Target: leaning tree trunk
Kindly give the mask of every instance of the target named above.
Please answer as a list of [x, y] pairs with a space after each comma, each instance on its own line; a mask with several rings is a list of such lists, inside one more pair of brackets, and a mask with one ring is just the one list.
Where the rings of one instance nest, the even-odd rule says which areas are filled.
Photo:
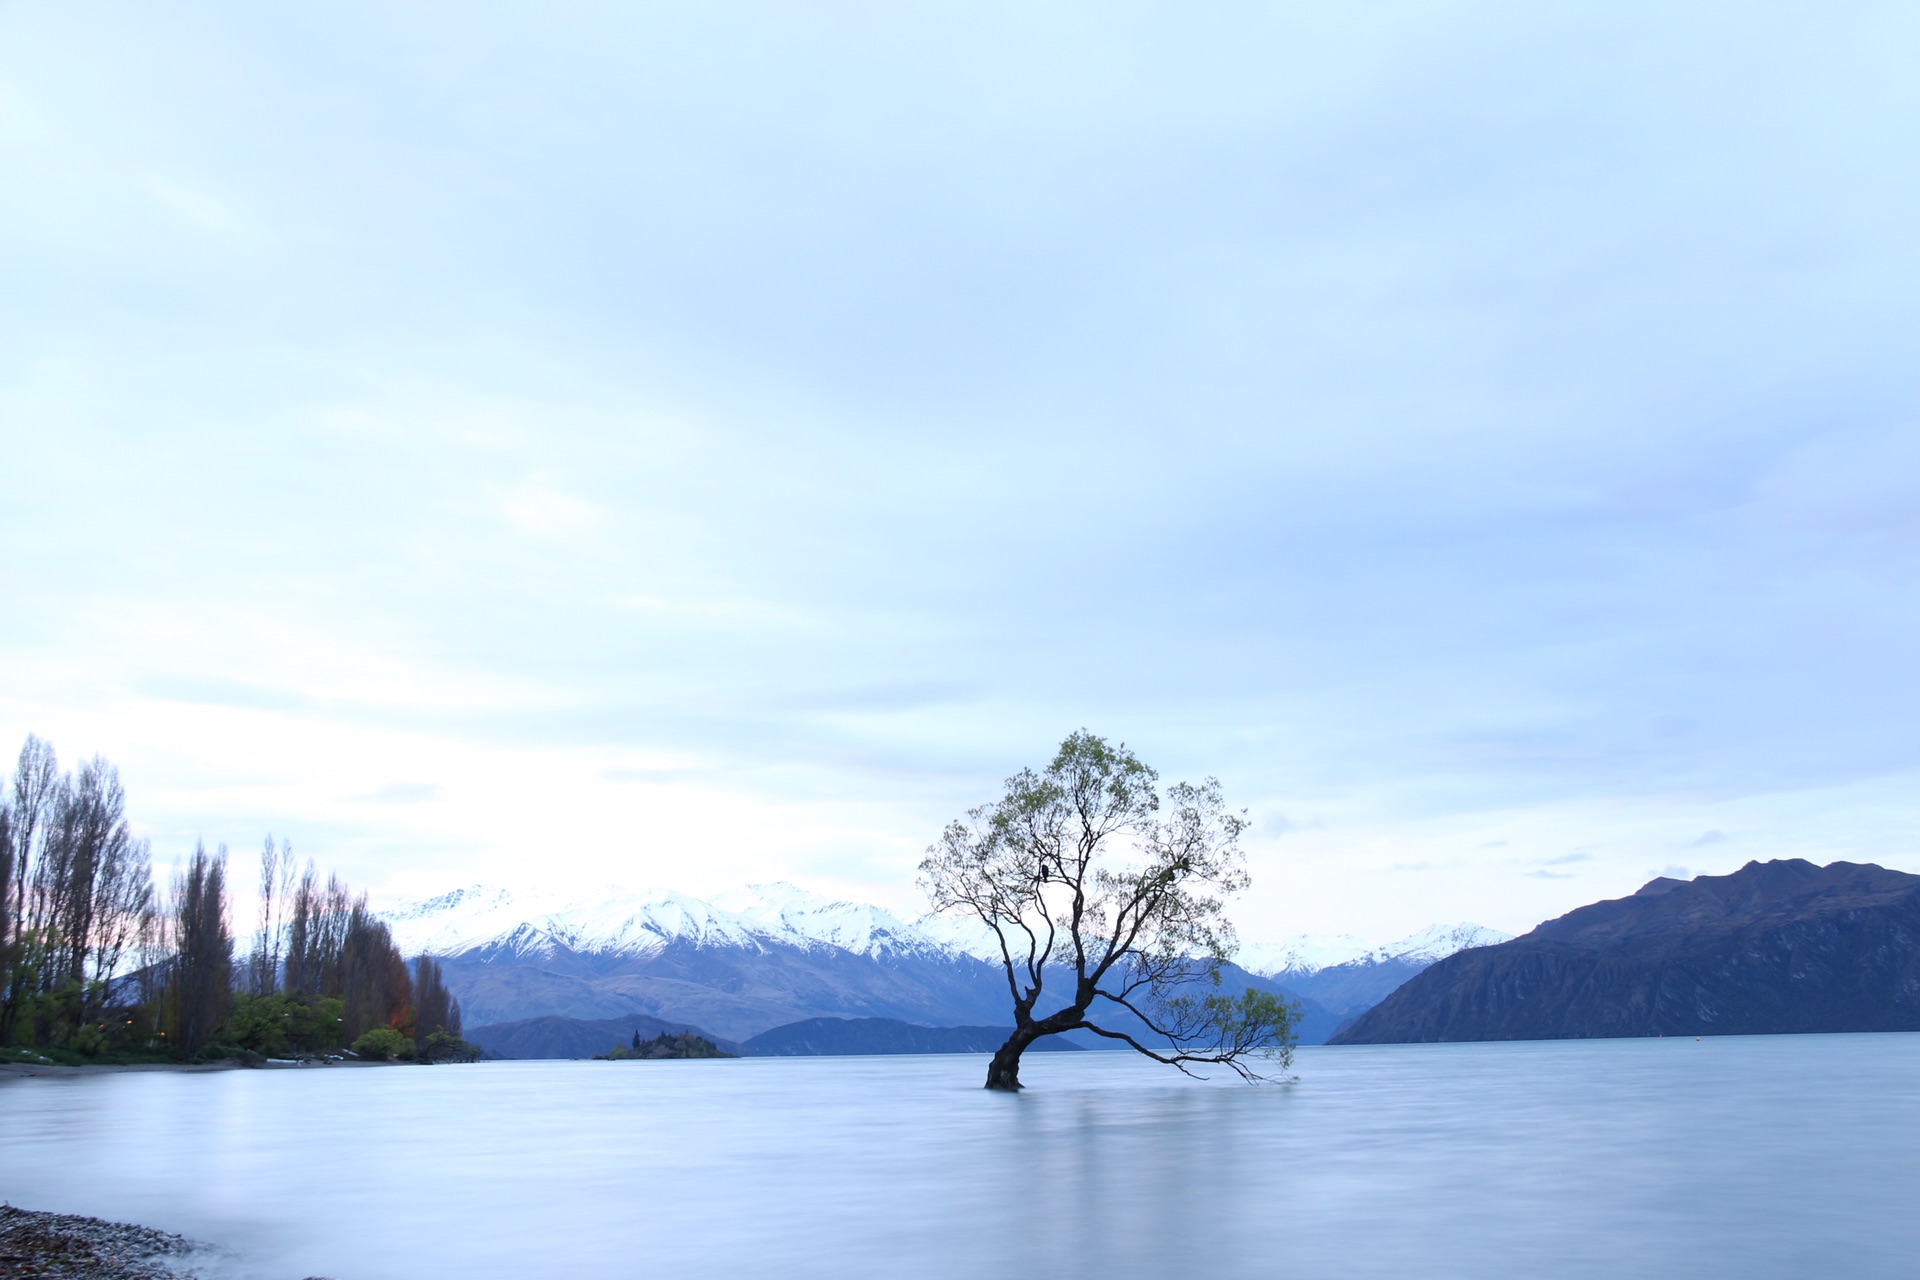
[[993, 1057], [989, 1065], [985, 1089], [1016, 1092], [1022, 1088], [1017, 1074], [1022, 1053], [1038, 1036], [1037, 1031], [1030, 1024], [1017, 1027]]

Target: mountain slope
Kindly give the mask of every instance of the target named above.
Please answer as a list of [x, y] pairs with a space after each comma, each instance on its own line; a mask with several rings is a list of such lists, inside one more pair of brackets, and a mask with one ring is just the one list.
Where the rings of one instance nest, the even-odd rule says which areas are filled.
[[1334, 1038], [1333, 1043], [1365, 1043], [1890, 1030], [1920, 1030], [1920, 876], [1843, 862], [1822, 868], [1798, 859], [1749, 864], [1729, 876], [1654, 880], [1630, 897], [1590, 904], [1507, 943], [1463, 951], [1431, 965]]

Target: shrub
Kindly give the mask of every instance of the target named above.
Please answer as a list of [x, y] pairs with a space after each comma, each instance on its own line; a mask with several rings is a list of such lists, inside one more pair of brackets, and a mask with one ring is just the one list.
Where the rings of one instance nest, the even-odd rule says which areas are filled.
[[218, 1035], [219, 1039], [266, 1056], [283, 1055], [288, 1050], [287, 1018], [289, 1003], [285, 996], [256, 997], [244, 992], [236, 995], [225, 1025]]
[[411, 1057], [413, 1050], [412, 1042], [399, 1032], [387, 1027], [379, 1027], [368, 1031], [353, 1042], [352, 1052], [365, 1059], [386, 1061], [399, 1057]]
[[479, 1056], [479, 1047], [471, 1044], [459, 1037], [442, 1031], [436, 1031], [429, 1035], [421, 1049], [421, 1058], [428, 1063], [453, 1062], [474, 1062]]
[[108, 1048], [107, 1036], [97, 1027], [88, 1023], [77, 1028], [68, 1039], [67, 1047], [84, 1057], [90, 1058], [97, 1057]]

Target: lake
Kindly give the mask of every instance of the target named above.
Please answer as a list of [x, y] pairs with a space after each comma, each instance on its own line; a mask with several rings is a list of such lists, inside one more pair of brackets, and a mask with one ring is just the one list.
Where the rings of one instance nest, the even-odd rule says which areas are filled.
[[443, 1067], [152, 1073], [0, 1080], [0, 1196], [17, 1205], [140, 1222], [224, 1245], [224, 1258], [195, 1263], [203, 1276], [354, 1280], [643, 1274], [962, 1277], [1037, 1275], [1160, 1276], [1909, 1276], [1920, 1261], [1920, 1034], [1316, 1048], [1299, 1052], [1290, 1085], [1194, 1082], [1127, 1053], [1030, 1055], [1019, 1097], [983, 1092], [983, 1057], [811, 1058], [692, 1062], [515, 1062]]

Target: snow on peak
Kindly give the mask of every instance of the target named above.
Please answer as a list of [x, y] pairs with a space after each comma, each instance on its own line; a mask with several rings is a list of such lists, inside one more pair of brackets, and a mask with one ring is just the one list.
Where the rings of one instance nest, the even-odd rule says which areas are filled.
[[1511, 940], [1513, 935], [1469, 923], [1453, 925], [1433, 925], [1391, 946], [1395, 958], [1432, 963], [1463, 950], [1502, 943]]
[[[404, 954], [451, 956], [479, 949], [500, 949], [523, 955], [547, 954], [562, 948], [582, 953], [644, 955], [678, 941], [761, 950], [769, 946], [830, 947], [867, 956], [914, 955], [937, 958], [963, 954], [998, 964], [1000, 948], [989, 928], [970, 916], [926, 915], [910, 923], [877, 906], [819, 896], [784, 881], [749, 886], [705, 900], [672, 891], [632, 891], [612, 887], [572, 897], [474, 886], [403, 904], [383, 914]], [[1235, 958], [1248, 971], [1265, 976], [1311, 973], [1334, 965], [1402, 960], [1426, 964], [1466, 948], [1505, 941], [1510, 936], [1470, 924], [1434, 925], [1396, 943], [1374, 947], [1351, 935], [1295, 937], [1278, 943], [1246, 943]]]
[[912, 926], [879, 907], [843, 900], [828, 900], [784, 881], [750, 886], [716, 896], [713, 903], [772, 937], [797, 945], [824, 944], [860, 954], [876, 956], [893, 952], [920, 952], [940, 949]]
[[399, 906], [384, 914], [403, 952], [454, 955], [477, 949], [503, 948], [523, 955], [562, 949], [594, 954], [647, 954], [676, 941], [763, 950], [770, 943], [804, 947], [826, 945], [867, 955], [941, 951], [940, 946], [881, 908], [819, 897], [789, 884], [777, 883], [726, 893], [710, 901], [671, 891], [634, 892], [612, 887], [571, 900], [550, 894], [522, 894], [478, 886]]
[[1511, 935], [1469, 923], [1450, 925], [1432, 925], [1404, 939], [1380, 946], [1370, 946], [1352, 935], [1328, 936], [1304, 935], [1278, 943], [1250, 944], [1243, 946], [1235, 961], [1250, 972], [1274, 978], [1286, 974], [1308, 974], [1343, 964], [1377, 964], [1396, 960], [1426, 965], [1465, 949], [1510, 941]]
[[1278, 942], [1243, 944], [1234, 958], [1236, 963], [1247, 971], [1265, 976], [1287, 973], [1308, 973], [1358, 960], [1370, 951], [1369, 945], [1353, 935], [1301, 935]]

